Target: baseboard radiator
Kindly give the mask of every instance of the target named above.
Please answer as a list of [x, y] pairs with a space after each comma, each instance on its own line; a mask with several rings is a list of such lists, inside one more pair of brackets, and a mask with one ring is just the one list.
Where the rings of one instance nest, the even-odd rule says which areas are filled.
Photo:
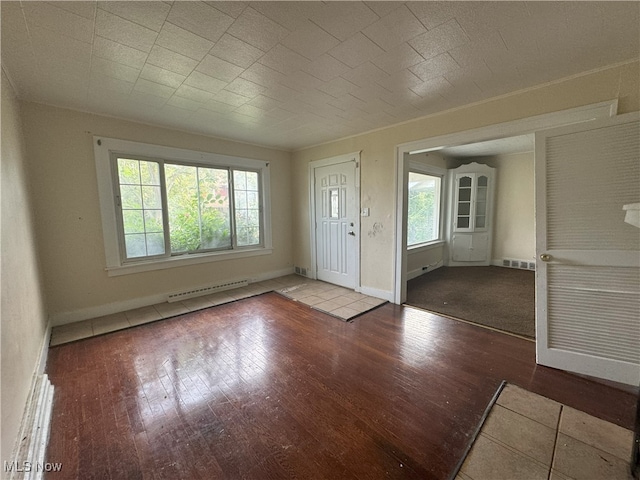
[[19, 441], [12, 462], [4, 462], [3, 468], [11, 480], [32, 480], [44, 478], [45, 473], [52, 470], [52, 464], [45, 462], [46, 447], [48, 442], [52, 412], [54, 388], [47, 375], [43, 374], [36, 377], [32, 391], [29, 398], [21, 429]]
[[200, 287], [184, 291], [171, 294], [168, 295], [167, 300], [170, 303], [205, 295], [246, 286], [250, 283], [246, 280], [242, 280], [222, 283], [208, 286]]

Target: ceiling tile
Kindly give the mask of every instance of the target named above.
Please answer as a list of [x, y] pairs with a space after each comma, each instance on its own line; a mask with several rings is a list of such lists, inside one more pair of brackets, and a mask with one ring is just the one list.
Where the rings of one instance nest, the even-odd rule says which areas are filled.
[[216, 94], [214, 100], [237, 107], [243, 105], [249, 101], [249, 97], [225, 90], [223, 90]]
[[445, 92], [453, 90], [453, 86], [443, 77], [437, 77], [433, 78], [411, 88], [412, 91], [422, 97], [431, 97], [437, 95], [441, 95]]
[[285, 46], [309, 59], [315, 59], [337, 45], [340, 41], [313, 23], [307, 20], [295, 31], [285, 38], [281, 43]]
[[242, 78], [237, 78], [234, 80], [225, 87], [225, 90], [247, 97], [250, 99], [255, 97], [260, 94], [266, 91], [266, 87], [259, 85], [255, 83]]
[[337, 98], [347, 93], [357, 90], [358, 88], [357, 86], [341, 77], [338, 77], [317, 88], [319, 90]]
[[304, 71], [322, 80], [327, 81], [339, 76], [351, 68], [338, 60], [327, 54], [324, 54], [316, 59], [308, 66], [304, 68]]
[[361, 87], [371, 86], [371, 85], [382, 82], [390, 76], [378, 67], [370, 62], [366, 62], [346, 73], [341, 76], [354, 84]]
[[482, 2], [471, 2], [443, 1], [439, 2], [435, 1], [417, 1], [413, 2], [407, 2], [407, 6], [426, 27], [430, 30], [449, 21], [457, 16], [468, 13], [472, 16]]
[[97, 92], [106, 90], [111, 92], [115, 92], [120, 94], [127, 95], [133, 90], [134, 83], [121, 80], [116, 78], [110, 77], [100, 74], [91, 74], [89, 86], [90, 86], [90, 91]]
[[181, 54], [198, 61], [202, 60], [211, 48], [213, 47], [214, 43], [202, 37], [196, 35], [182, 28], [166, 22], [163, 26], [155, 43], [168, 49]]
[[281, 101], [286, 102], [291, 100], [297, 98], [298, 93], [294, 90], [288, 87], [281, 85], [275, 86], [269, 86], [264, 93], [264, 95]]
[[170, 98], [177, 89], [170, 87], [139, 78], [134, 86], [134, 90], [136, 91], [153, 95], [166, 99]]
[[282, 80], [281, 84], [291, 88], [300, 92], [305, 92], [310, 91], [315, 89], [323, 83], [323, 81], [303, 71], [300, 70], [288, 75]]
[[171, 51], [159, 46], [154, 46], [151, 51], [148, 57], [147, 62], [153, 65], [184, 75], [189, 75], [193, 70], [197, 66], [198, 62], [188, 57]]
[[247, 2], [241, 1], [208, 1], [207, 4], [213, 7], [234, 18], [237, 18], [247, 6]]
[[445, 75], [450, 72], [458, 70], [460, 67], [449, 54], [444, 53], [409, 68], [409, 70], [425, 81], [436, 77]]
[[280, 44], [277, 45], [263, 56], [258, 62], [283, 74], [289, 74], [297, 70], [303, 69], [311, 63], [308, 59]]
[[244, 68], [249, 67], [263, 55], [264, 51], [254, 47], [245, 42], [230, 35], [224, 34], [211, 50], [210, 54]]
[[201, 108], [202, 102], [193, 100], [182, 96], [178, 96], [176, 92], [176, 95], [174, 95], [167, 101], [165, 105], [192, 111], [196, 111]]
[[239, 74], [243, 72], [243, 68], [211, 55], [207, 55], [196, 68], [196, 70], [228, 83], [235, 79]]
[[391, 74], [412, 66], [424, 61], [424, 58], [419, 54], [407, 43], [402, 43], [402, 44], [394, 48], [387, 53], [372, 60], [373, 63], [387, 73]]
[[216, 100], [212, 100], [201, 104], [201, 108], [216, 112], [223, 114], [233, 111], [236, 107], [227, 103], [223, 103]]
[[249, 116], [255, 118], [263, 118], [267, 113], [266, 111], [260, 108], [247, 104], [246, 104], [237, 108], [235, 111], [240, 114]]
[[353, 36], [328, 52], [330, 55], [347, 65], [353, 68], [373, 58], [381, 55], [385, 53], [382, 49], [361, 33], [358, 33]]
[[379, 16], [383, 17], [390, 13], [394, 10], [403, 6], [403, 2], [393, 1], [366, 1], [365, 4]]
[[233, 18], [210, 6], [202, 2], [190, 1], [179, 1], [174, 3], [167, 18], [168, 21], [193, 33], [214, 42], [218, 41], [233, 22]]
[[283, 74], [272, 69], [260, 63], [255, 63], [243, 72], [242, 72], [240, 76], [245, 79], [266, 87], [274, 87], [281, 84], [287, 77]]
[[330, 8], [326, 8], [312, 16], [311, 20], [332, 35], [342, 41], [346, 40], [357, 32], [359, 32], [380, 18], [374, 12], [362, 2], [346, 2], [337, 2], [330, 4]]
[[136, 90], [134, 85], [134, 90], [130, 93], [129, 98], [131, 104], [136, 106], [139, 108], [140, 105], [144, 105], [156, 108], [159, 108], [165, 104], [170, 97], [163, 97], [145, 92], [146, 91]]
[[155, 31], [159, 32], [168, 14], [171, 7], [163, 2], [151, 1], [98, 1], [98, 8], [104, 10]]
[[146, 64], [140, 74], [140, 78], [171, 87], [176, 88], [180, 86], [185, 80], [186, 76], [149, 64]]
[[45, 28], [40, 27], [30, 26], [29, 31], [32, 45], [38, 57], [46, 57], [52, 60], [66, 58], [79, 62], [89, 64], [91, 59], [91, 44], [80, 41], [68, 36], [59, 35]]
[[235, 21], [228, 30], [229, 34], [251, 45], [264, 51], [270, 50], [289, 33], [287, 29], [274, 22], [251, 7], [247, 7], [241, 15]]
[[99, 57], [103, 58], [136, 68], [141, 69], [145, 62], [148, 55], [147, 53], [102, 37], [96, 36], [93, 43], [93, 55]]
[[137, 80], [140, 73], [140, 70], [115, 62], [105, 59], [96, 57], [92, 59], [91, 66], [91, 72], [93, 73], [100, 74], [119, 79], [125, 81], [133, 83]]
[[78, 15], [44, 2], [24, 2], [22, 4], [24, 13], [27, 23], [31, 26], [43, 27], [62, 36], [68, 36], [80, 41], [87, 43], [91, 43], [93, 32], [93, 21], [84, 17]]
[[54, 5], [57, 7], [65, 10], [93, 21], [95, 15], [95, 11], [97, 3], [92, 1], [56, 1], [52, 2], [47, 2]]
[[288, 1], [257, 1], [250, 4], [253, 8], [265, 16], [282, 26], [291, 31], [298, 29], [304, 24], [307, 19], [322, 12], [326, 8], [322, 2], [314, 1], [300, 1], [296, 2]]
[[458, 23], [454, 19], [427, 32], [408, 42], [417, 52], [427, 59], [448, 51], [451, 49], [467, 43], [469, 39]]
[[259, 95], [249, 101], [248, 105], [254, 106], [260, 108], [264, 110], [270, 110], [278, 107], [282, 105], [282, 102], [272, 98], [263, 95]]
[[[362, 31], [366, 36], [386, 51], [388, 51], [397, 46], [417, 36], [426, 32], [426, 28], [421, 23], [405, 5], [394, 10], [390, 13]], [[401, 28], [397, 27], [402, 24]]]
[[88, 81], [90, 70], [89, 63], [79, 62], [70, 57], [63, 58], [41, 57], [36, 57], [38, 65], [38, 77], [31, 80], [37, 82], [48, 81], [62, 83], [66, 82], [72, 85], [88, 85]]
[[197, 71], [193, 71], [187, 78], [184, 83], [187, 85], [212, 93], [216, 93], [223, 89], [227, 84], [227, 82], [218, 79]]
[[187, 85], [183, 84], [175, 91], [175, 95], [186, 98], [196, 102], [207, 102], [213, 100], [216, 94], [206, 91]]
[[96, 15], [95, 34], [109, 39], [116, 42], [147, 52], [151, 50], [157, 36], [157, 32], [127, 20], [100, 9], [98, 9]]

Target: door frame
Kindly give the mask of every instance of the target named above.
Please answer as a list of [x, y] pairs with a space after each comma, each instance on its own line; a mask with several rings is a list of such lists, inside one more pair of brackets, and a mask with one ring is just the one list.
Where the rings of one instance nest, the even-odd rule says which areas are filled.
[[[406, 301], [407, 285], [407, 250], [406, 246], [407, 232], [407, 192], [406, 185], [408, 176], [409, 160], [405, 158], [405, 154], [429, 151], [435, 151], [447, 146], [455, 146], [532, 133], [536, 131], [577, 123], [612, 117], [617, 115], [618, 99], [611, 100], [555, 112], [530, 117], [512, 121], [405, 143], [396, 146], [395, 150], [396, 158], [396, 216], [394, 270], [394, 282], [393, 303], [402, 304]], [[448, 211], [443, 214], [448, 215]]]
[[310, 209], [309, 213], [310, 223], [310, 241], [311, 261], [309, 277], [313, 279], [317, 279], [317, 250], [316, 243], [317, 239], [316, 232], [316, 201], [315, 178], [315, 171], [317, 168], [346, 163], [355, 162], [355, 206], [356, 210], [354, 231], [357, 232], [355, 246], [355, 291], [360, 291], [360, 253], [361, 249], [360, 194], [360, 151], [350, 153], [309, 162], [308, 168], [309, 172], [309, 201]]

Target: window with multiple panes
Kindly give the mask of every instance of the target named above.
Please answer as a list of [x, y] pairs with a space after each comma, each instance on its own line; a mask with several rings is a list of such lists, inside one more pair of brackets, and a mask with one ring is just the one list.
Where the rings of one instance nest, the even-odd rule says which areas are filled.
[[407, 247], [413, 247], [440, 240], [440, 233], [441, 189], [442, 177], [410, 170], [408, 178], [408, 203], [407, 226]]
[[113, 139], [96, 139], [96, 160], [108, 270], [125, 269], [124, 273], [154, 264], [176, 265], [232, 256], [256, 255], [270, 252], [270, 224], [268, 203], [268, 163], [250, 159], [198, 152]]
[[116, 201], [119, 212], [119, 220], [122, 250], [125, 261], [155, 258], [188, 253], [198, 253], [261, 245], [261, 209], [259, 172], [231, 167], [213, 167], [180, 163], [163, 160], [140, 159], [129, 156], [113, 155], [118, 180]]

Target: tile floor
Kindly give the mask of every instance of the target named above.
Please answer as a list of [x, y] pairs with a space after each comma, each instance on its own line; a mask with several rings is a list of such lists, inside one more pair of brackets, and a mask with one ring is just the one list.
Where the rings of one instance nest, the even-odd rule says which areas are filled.
[[634, 433], [623, 428], [512, 385], [506, 385], [492, 409], [455, 480], [631, 480], [629, 468]]
[[52, 330], [50, 345], [54, 346], [139, 325], [235, 301], [268, 292], [275, 291], [287, 297], [345, 321], [383, 304], [387, 301], [370, 297], [345, 288], [295, 275], [290, 275], [270, 280], [254, 283], [247, 286], [171, 303], [163, 303], [55, 327]]

